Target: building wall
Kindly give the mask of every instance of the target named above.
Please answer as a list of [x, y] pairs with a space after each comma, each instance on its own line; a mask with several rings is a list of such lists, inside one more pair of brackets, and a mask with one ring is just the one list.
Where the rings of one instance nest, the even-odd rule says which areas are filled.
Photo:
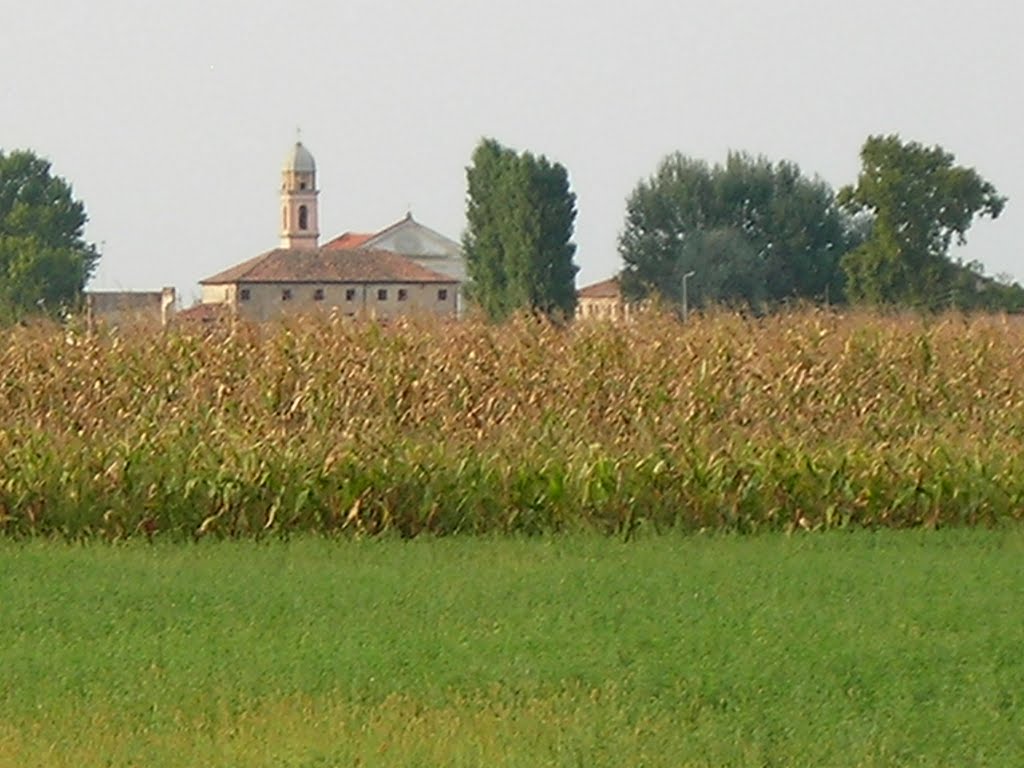
[[165, 287], [161, 291], [151, 292], [119, 291], [90, 291], [85, 293], [85, 305], [87, 318], [90, 323], [101, 323], [109, 325], [120, 325], [137, 323], [166, 325], [175, 310], [176, 294], [174, 287]]
[[217, 284], [213, 285], [201, 285], [201, 302], [205, 304], [234, 304], [236, 287], [234, 284]]
[[[230, 288], [230, 297], [225, 300], [236, 306], [240, 317], [255, 321], [272, 320], [286, 315], [337, 309], [347, 315], [386, 318], [404, 315], [425, 314], [454, 317], [456, 313], [458, 286], [454, 282], [449, 284], [427, 283], [283, 283], [242, 284], [237, 286], [204, 286], [204, 303], [207, 288]], [[318, 288], [324, 293], [321, 300], [315, 299]], [[405, 300], [399, 300], [399, 291], [405, 291]], [[378, 291], [386, 291], [386, 298], [380, 299]], [[290, 292], [290, 298], [284, 299], [284, 291]], [[445, 291], [444, 299], [439, 298], [439, 291]], [[348, 295], [349, 290], [353, 292], [352, 299]]]
[[576, 317], [585, 319], [589, 318], [611, 320], [620, 320], [627, 319], [631, 314], [629, 305], [614, 297], [590, 298], [579, 297], [577, 306]]
[[456, 281], [462, 283], [466, 282], [468, 278], [464, 259], [460, 256], [420, 255], [407, 255], [408, 258], [421, 266], [451, 278]]

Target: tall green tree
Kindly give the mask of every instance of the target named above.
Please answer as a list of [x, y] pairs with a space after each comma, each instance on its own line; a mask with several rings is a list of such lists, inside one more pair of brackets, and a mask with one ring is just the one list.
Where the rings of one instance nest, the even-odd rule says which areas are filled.
[[628, 198], [625, 227], [618, 246], [625, 265], [622, 276], [624, 292], [636, 298], [655, 293], [677, 302], [682, 289], [680, 275], [693, 270], [694, 304], [710, 301], [725, 302], [772, 303], [794, 298], [839, 300], [843, 292], [839, 258], [856, 239], [856, 228], [837, 206], [832, 189], [821, 180], [804, 178], [797, 165], [787, 162], [775, 163], [743, 153], [730, 153], [725, 163], [713, 166], [677, 153], [665, 157], [652, 177], [639, 183]]
[[471, 165], [467, 170], [467, 228], [462, 242], [469, 278], [468, 295], [491, 319], [502, 320], [517, 309], [526, 309], [555, 317], [571, 317], [576, 303], [573, 232], [576, 213], [574, 194], [571, 190], [566, 169], [542, 156], [516, 152], [491, 139], [483, 139], [474, 151]]
[[84, 240], [84, 229], [87, 219], [83, 203], [73, 198], [71, 186], [63, 179], [52, 174], [50, 163], [29, 151], [13, 151], [7, 154], [0, 150], [0, 319], [12, 319], [39, 312], [54, 314], [77, 303], [99, 257], [95, 247]]
[[868, 240], [842, 258], [848, 293], [853, 300], [874, 304], [894, 304], [931, 308], [954, 302], [949, 297], [965, 293], [964, 285], [975, 285], [971, 270], [950, 260], [949, 249], [954, 237], [961, 245], [976, 215], [998, 218], [1007, 200], [974, 170], [955, 165], [955, 157], [940, 146], [928, 147], [915, 142], [903, 142], [897, 135], [869, 137], [861, 151], [862, 168], [856, 185], [840, 189], [839, 202], [850, 212], [871, 214], [874, 222]]
[[508, 205], [503, 202], [509, 188], [514, 186], [507, 178], [514, 173], [517, 159], [514, 151], [504, 147], [494, 140], [482, 140], [474, 151], [471, 164], [467, 170], [467, 228], [463, 236], [462, 246], [470, 281], [466, 287], [467, 297], [483, 309], [486, 315], [493, 318], [506, 316], [513, 306], [508, 291], [510, 266], [507, 262], [505, 245], [502, 230]]

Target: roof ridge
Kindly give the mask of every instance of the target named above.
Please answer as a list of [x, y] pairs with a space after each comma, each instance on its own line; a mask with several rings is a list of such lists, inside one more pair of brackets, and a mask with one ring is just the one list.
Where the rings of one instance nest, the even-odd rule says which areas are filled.
[[371, 241], [389, 233], [408, 221], [412, 221], [418, 224], [410, 215], [395, 222], [372, 234], [367, 242]]
[[421, 229], [442, 240], [458, 245], [457, 241], [453, 240], [442, 233], [430, 227], [415, 219], [410, 211], [400, 219], [371, 235], [364, 245], [384, 236], [397, 229], [405, 224], [412, 223]]

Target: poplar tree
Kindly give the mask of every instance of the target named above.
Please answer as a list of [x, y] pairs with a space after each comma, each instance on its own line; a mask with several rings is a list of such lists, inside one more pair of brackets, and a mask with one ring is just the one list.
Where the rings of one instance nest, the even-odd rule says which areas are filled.
[[518, 153], [491, 139], [483, 139], [474, 151], [471, 165], [467, 170], [467, 227], [462, 243], [469, 277], [468, 296], [493, 320], [502, 320], [514, 311], [523, 309], [555, 318], [571, 317], [576, 303], [573, 232], [576, 213], [574, 194], [571, 190], [567, 171], [562, 165], [528, 152]]

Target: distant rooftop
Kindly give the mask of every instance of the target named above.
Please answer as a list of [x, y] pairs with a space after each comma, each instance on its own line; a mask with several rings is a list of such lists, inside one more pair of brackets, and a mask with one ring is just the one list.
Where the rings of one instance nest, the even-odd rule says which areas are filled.
[[409, 259], [389, 251], [345, 250], [334, 248], [322, 248], [314, 250], [275, 249], [200, 281], [202, 285], [237, 283], [387, 283], [395, 282], [414, 283], [439, 283], [452, 284], [456, 282], [453, 278], [423, 267]]
[[360, 233], [346, 232], [324, 244], [323, 249], [338, 250], [354, 249], [358, 248], [375, 236], [373, 233]]
[[301, 141], [297, 141], [294, 146], [287, 154], [283, 166], [283, 170], [287, 171], [302, 172], [315, 172], [315, 162], [312, 155]]
[[603, 281], [591, 284], [579, 289], [578, 294], [578, 298], [588, 298], [592, 299], [605, 298], [620, 298], [621, 294], [621, 288], [618, 277], [613, 277]]

